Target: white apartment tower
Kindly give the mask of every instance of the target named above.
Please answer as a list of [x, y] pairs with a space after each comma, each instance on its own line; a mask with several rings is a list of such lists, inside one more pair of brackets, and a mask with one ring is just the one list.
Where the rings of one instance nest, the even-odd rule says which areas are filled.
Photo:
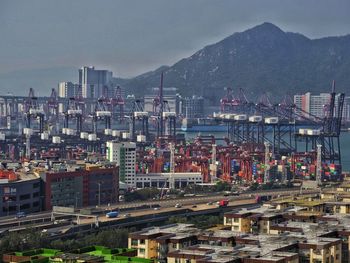
[[71, 82], [60, 82], [58, 85], [58, 97], [65, 98], [69, 98], [81, 95], [79, 84], [75, 84]]
[[110, 162], [114, 162], [119, 168], [119, 177], [121, 182], [125, 182], [129, 186], [135, 186], [136, 184], [135, 175], [136, 177], [136, 168], [135, 170], [136, 162], [136, 144], [132, 142], [123, 142], [107, 141], [107, 158]]

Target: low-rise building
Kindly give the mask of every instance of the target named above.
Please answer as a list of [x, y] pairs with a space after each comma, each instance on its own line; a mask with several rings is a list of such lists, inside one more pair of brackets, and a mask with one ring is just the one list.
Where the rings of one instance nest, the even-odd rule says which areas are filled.
[[190, 184], [199, 184], [203, 183], [203, 177], [200, 172], [195, 172], [181, 173], [178, 172], [174, 173], [157, 173], [139, 174], [135, 177], [136, 181], [136, 187], [138, 188], [153, 187], [162, 188], [164, 187], [169, 189], [170, 181], [173, 180], [173, 184], [176, 189], [180, 189], [185, 187]]
[[197, 229], [193, 225], [181, 224], [149, 228], [129, 235], [129, 247], [138, 249], [138, 256], [157, 260], [161, 262], [183, 263], [228, 262], [264, 263], [269, 262], [293, 263], [304, 262], [331, 263], [350, 262], [350, 218], [345, 214], [349, 214], [347, 195], [333, 195], [333, 199], [326, 194], [311, 194], [295, 196], [290, 198], [276, 198], [258, 207], [236, 209], [224, 214], [224, 228], [230, 227], [230, 230], [220, 230], [214, 231]]
[[52, 171], [51, 170], [43, 172], [41, 175], [44, 185], [45, 203], [45, 209], [52, 209], [53, 206], [70, 206], [74, 207], [93, 206], [103, 204], [114, 203], [118, 201], [119, 193], [119, 168], [114, 166], [108, 167], [97, 165], [85, 165], [79, 166], [76, 165], [70, 166], [64, 170]]
[[0, 194], [1, 198], [0, 205], [0, 216], [12, 215], [21, 212], [29, 213], [33, 212], [37, 212], [41, 210], [41, 204], [43, 200], [43, 196], [40, 190], [41, 186], [40, 177], [36, 174], [31, 172], [27, 172], [23, 170], [19, 171], [5, 170], [0, 170]]

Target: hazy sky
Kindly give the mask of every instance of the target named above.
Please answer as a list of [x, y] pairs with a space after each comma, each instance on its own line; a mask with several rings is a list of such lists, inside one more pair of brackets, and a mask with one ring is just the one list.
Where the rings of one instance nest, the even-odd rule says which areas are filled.
[[274, 23], [285, 31], [300, 32], [311, 38], [339, 35], [350, 33], [350, 0], [311, 0], [203, 0], [83, 0], [0, 0], [0, 73], [4, 73], [19, 70], [64, 67], [79, 67], [83, 65], [92, 65], [113, 70], [115, 76], [133, 76], [165, 64], [170, 65], [179, 59], [190, 55], [204, 46], [215, 42], [235, 32], [244, 30], [266, 21]]

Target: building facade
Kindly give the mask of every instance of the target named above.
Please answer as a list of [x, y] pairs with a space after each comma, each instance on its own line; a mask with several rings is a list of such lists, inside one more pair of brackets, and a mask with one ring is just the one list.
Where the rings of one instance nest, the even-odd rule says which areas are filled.
[[80, 88], [79, 84], [75, 84], [71, 82], [60, 82], [58, 85], [58, 96], [62, 98], [66, 98], [77, 97], [81, 96], [81, 86]]
[[345, 97], [344, 104], [343, 115], [343, 119], [346, 123], [350, 123], [350, 96], [346, 96], [348, 97]]
[[91, 166], [84, 169], [78, 169], [75, 171], [65, 171], [51, 172], [49, 171], [41, 175], [44, 184], [45, 202], [45, 209], [52, 209], [53, 206], [67, 206], [76, 207], [93, 206], [101, 204], [116, 203], [119, 199], [119, 178], [118, 167], [108, 167]]
[[93, 67], [82, 67], [79, 71], [79, 84], [82, 89], [82, 98], [98, 98], [109, 93], [108, 90], [112, 88], [113, 84], [113, 72], [106, 70], [97, 70]]
[[23, 212], [28, 213], [37, 212], [41, 210], [42, 195], [40, 189], [41, 185], [40, 181], [40, 177], [30, 173], [20, 173], [9, 171], [4, 171], [0, 170], [0, 194], [1, 198], [0, 205], [0, 216], [12, 215], [19, 212]]
[[191, 184], [199, 184], [203, 183], [203, 177], [200, 172], [196, 172], [182, 173], [176, 172], [178, 173], [158, 173], [138, 174], [136, 177], [136, 187], [139, 188], [153, 187], [160, 188], [169, 188], [171, 184], [171, 180], [173, 180], [172, 184], [175, 189], [181, 189]]
[[330, 103], [330, 99], [331, 97], [329, 93], [321, 93], [318, 95], [313, 95], [309, 92], [306, 93], [301, 95], [294, 95], [294, 104], [303, 111], [305, 116], [306, 115], [315, 116], [321, 118], [325, 117], [325, 112], [326, 108], [324, 107]]
[[[301, 95], [294, 95], [294, 103], [297, 108], [297, 112], [302, 115], [309, 118], [315, 116], [319, 118], [324, 118], [329, 110], [329, 106], [331, 98], [331, 93], [321, 93], [318, 95], [313, 95], [309, 92]], [[346, 97], [344, 101], [343, 110], [343, 121], [350, 121], [350, 97]], [[339, 99], [339, 93], [335, 97], [335, 114], [337, 114], [338, 103]]]
[[180, 103], [180, 114], [186, 118], [199, 118], [204, 117], [204, 98], [200, 96], [195, 96], [195, 95], [191, 97], [189, 97], [181, 98]]
[[132, 142], [121, 142], [107, 141], [107, 158], [110, 162], [115, 163], [119, 168], [119, 175], [120, 181], [125, 183], [130, 186], [135, 186], [136, 182], [135, 176], [136, 174], [136, 144]]

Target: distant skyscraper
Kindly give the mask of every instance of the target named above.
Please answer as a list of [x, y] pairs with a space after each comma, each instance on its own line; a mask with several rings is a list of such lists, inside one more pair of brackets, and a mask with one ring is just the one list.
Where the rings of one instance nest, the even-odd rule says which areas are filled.
[[107, 95], [109, 91], [108, 90], [112, 88], [113, 84], [113, 73], [107, 70], [97, 70], [93, 67], [82, 67], [79, 71], [79, 84], [82, 89], [82, 96], [85, 98], [98, 98], [104, 95]]
[[66, 98], [77, 97], [80, 95], [81, 95], [81, 90], [79, 84], [75, 84], [71, 82], [60, 82], [58, 86], [58, 96], [62, 98]]
[[[299, 110], [299, 114], [300, 113], [307, 117], [315, 116], [319, 118], [324, 118], [326, 113], [329, 109], [328, 109], [330, 102], [331, 98], [331, 94], [329, 93], [321, 93], [318, 95], [313, 95], [309, 92], [306, 93], [302, 95], [294, 95], [294, 103], [297, 107], [298, 108], [302, 109], [305, 113], [301, 113]], [[347, 101], [345, 98], [343, 109], [343, 120], [347, 120], [346, 119], [347, 114], [346, 111], [348, 107]], [[338, 102], [339, 98], [339, 94], [338, 93], [335, 97], [335, 105], [334, 114], [337, 114]]]

